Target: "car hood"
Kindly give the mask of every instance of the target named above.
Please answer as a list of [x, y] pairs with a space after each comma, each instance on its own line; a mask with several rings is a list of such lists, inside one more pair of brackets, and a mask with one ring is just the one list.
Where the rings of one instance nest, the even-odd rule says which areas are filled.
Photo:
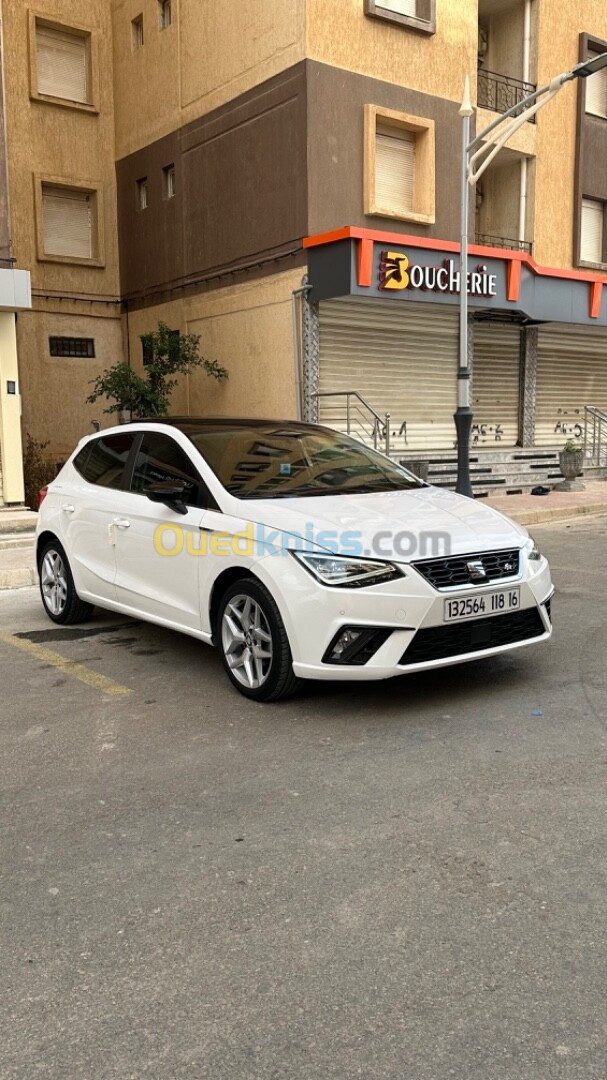
[[238, 500], [240, 515], [248, 521], [303, 538], [318, 548], [354, 555], [352, 535], [359, 537], [360, 547], [359, 553], [404, 562], [416, 559], [520, 547], [528, 535], [525, 529], [488, 506], [444, 489], [427, 486], [405, 491], [264, 500]]

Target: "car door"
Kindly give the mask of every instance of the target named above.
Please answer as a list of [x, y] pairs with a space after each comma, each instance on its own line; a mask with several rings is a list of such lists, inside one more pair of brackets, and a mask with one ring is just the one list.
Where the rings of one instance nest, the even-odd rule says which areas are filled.
[[[204, 486], [197, 470], [187, 454], [171, 435], [151, 430], [143, 433], [132, 463], [132, 476], [128, 491], [128, 503], [116, 524], [116, 585], [118, 602], [134, 614], [138, 614], [190, 630], [200, 630], [201, 620], [198, 581], [198, 560], [193, 549], [199, 544], [200, 526], [204, 513]], [[145, 494], [146, 486], [165, 481], [183, 481], [186, 486], [183, 497], [188, 512], [182, 514], [162, 503], [151, 501]]]
[[102, 603], [116, 600], [115, 578], [116, 564], [113, 521], [120, 511], [120, 504], [124, 494], [121, 489], [126, 464], [135, 440], [135, 433], [125, 432], [105, 435], [88, 443], [74, 461], [75, 472], [81, 477], [61, 493], [60, 506], [63, 539], [79, 595]]

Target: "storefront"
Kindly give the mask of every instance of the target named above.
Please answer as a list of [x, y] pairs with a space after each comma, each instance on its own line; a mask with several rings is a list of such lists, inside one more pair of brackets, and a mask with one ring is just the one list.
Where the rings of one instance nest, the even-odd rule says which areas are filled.
[[[317, 379], [304, 378], [304, 386], [318, 386], [319, 396], [307, 402], [307, 414], [338, 427], [363, 428], [374, 414], [381, 420], [388, 412], [392, 451], [443, 451], [454, 446], [460, 277], [456, 244], [350, 228], [307, 239], [310, 299], [318, 313], [319, 347], [317, 357], [304, 356], [304, 364], [317, 363]], [[557, 271], [541, 267], [524, 253], [471, 246], [468, 283], [472, 361], [473, 443], [478, 450], [536, 445], [557, 447], [568, 437], [582, 438], [585, 405], [607, 408], [607, 279], [591, 273]]]

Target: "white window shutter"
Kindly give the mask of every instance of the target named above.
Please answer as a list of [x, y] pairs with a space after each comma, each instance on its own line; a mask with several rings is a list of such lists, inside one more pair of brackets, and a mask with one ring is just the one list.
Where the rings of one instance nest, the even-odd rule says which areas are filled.
[[589, 76], [585, 81], [585, 106], [586, 112], [605, 118], [607, 118], [607, 69], [603, 69]]
[[582, 199], [582, 205], [580, 255], [581, 260], [585, 262], [598, 263], [603, 262], [603, 204], [594, 200]]
[[386, 134], [379, 130], [376, 134], [376, 177], [375, 202], [378, 210], [384, 209], [400, 213], [411, 212], [414, 208], [415, 162], [415, 151], [416, 141], [414, 135], [406, 131], [396, 133], [394, 128], [390, 130], [394, 133]]
[[43, 188], [43, 220], [44, 250], [45, 254], [79, 258], [91, 258], [93, 254], [92, 197], [89, 193], [75, 190], [58, 188], [48, 185]]
[[376, 5], [394, 13], [401, 14], [407, 16], [416, 17], [417, 13], [417, 0], [378, 0]]
[[36, 29], [37, 50], [38, 86], [39, 93], [59, 98], [85, 103], [89, 101], [87, 42], [83, 36], [39, 25]]

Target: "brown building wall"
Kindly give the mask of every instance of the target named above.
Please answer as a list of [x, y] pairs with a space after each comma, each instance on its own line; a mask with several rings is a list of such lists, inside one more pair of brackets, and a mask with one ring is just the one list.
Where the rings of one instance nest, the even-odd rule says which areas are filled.
[[[208, 282], [218, 271], [250, 266], [299, 249], [307, 230], [306, 105], [305, 65], [300, 64], [191, 124], [117, 162], [117, 171], [122, 293], [128, 298], [166, 299], [161, 294], [179, 284]], [[172, 161], [176, 167], [176, 196], [170, 200], [162, 199], [162, 168]], [[136, 181], [145, 175], [148, 179], [148, 208], [142, 211], [136, 209]], [[266, 272], [278, 269], [269, 263]]]
[[[607, 203], [607, 119], [585, 113], [586, 82], [579, 81], [577, 97], [577, 124], [576, 163], [574, 197], [573, 246], [573, 254], [576, 264], [581, 265], [580, 247], [581, 211], [583, 197]], [[607, 41], [596, 36], [582, 33], [579, 42], [579, 60], [587, 59], [589, 55], [589, 48], [594, 52], [607, 51]], [[604, 220], [604, 245], [603, 258], [607, 260], [607, 220]]]
[[[455, 102], [421, 93], [407, 88], [315, 62], [308, 62], [308, 232], [312, 234], [332, 230], [345, 224], [453, 240], [459, 236], [459, 187], [458, 183], [461, 140], [458, 106]], [[436, 163], [436, 222], [430, 226], [364, 214], [363, 197], [364, 153], [364, 107], [367, 103], [435, 121]]]

